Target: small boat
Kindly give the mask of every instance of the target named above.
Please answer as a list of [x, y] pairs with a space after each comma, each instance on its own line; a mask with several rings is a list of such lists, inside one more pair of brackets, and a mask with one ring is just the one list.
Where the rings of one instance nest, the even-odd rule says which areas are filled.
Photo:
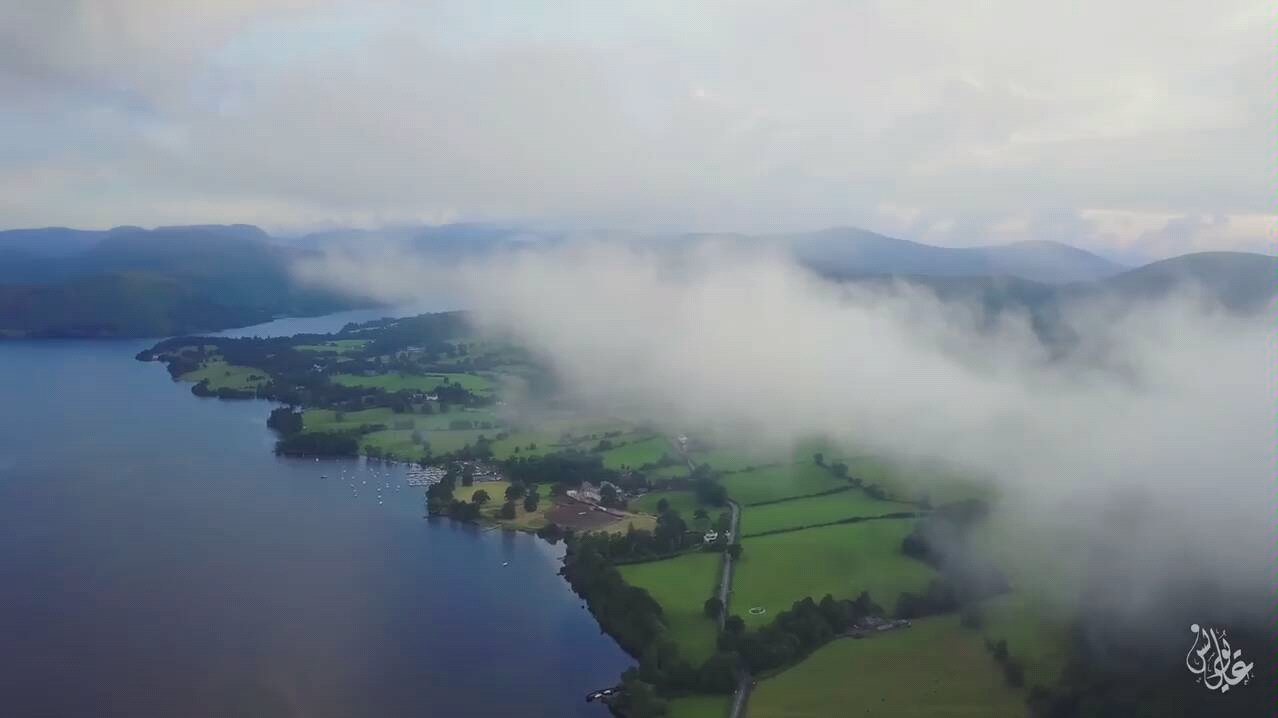
[[502, 566], [508, 566], [509, 564], [509, 562], [504, 562], [503, 561]]

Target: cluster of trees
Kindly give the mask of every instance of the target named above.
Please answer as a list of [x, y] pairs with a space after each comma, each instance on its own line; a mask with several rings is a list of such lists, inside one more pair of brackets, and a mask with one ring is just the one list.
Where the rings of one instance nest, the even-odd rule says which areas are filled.
[[580, 538], [581, 542], [590, 542], [595, 549], [612, 562], [632, 563], [664, 557], [701, 547], [703, 543], [703, 535], [690, 529], [687, 523], [677, 511], [669, 509], [658, 514], [655, 528], [651, 531], [631, 528], [624, 534], [591, 534]]
[[744, 630], [744, 623], [739, 616], [728, 616], [719, 641], [720, 650], [735, 652], [751, 672], [758, 673], [790, 665], [801, 660], [834, 638], [851, 630], [868, 616], [883, 617], [884, 610], [872, 601], [867, 592], [862, 592], [855, 600], [837, 599], [828, 594], [817, 603], [810, 596], [795, 603], [790, 609], [779, 614], [765, 627], [750, 631]]
[[429, 516], [446, 516], [455, 520], [474, 523], [480, 519], [482, 507], [492, 499], [483, 488], [472, 493], [471, 501], [463, 501], [456, 498], [454, 494], [463, 471], [457, 464], [451, 464], [440, 481], [427, 488], [427, 510]]
[[716, 653], [699, 666], [694, 666], [680, 654], [677, 644], [668, 635], [661, 607], [646, 590], [627, 584], [608, 555], [607, 537], [592, 533], [578, 535], [549, 529], [542, 533], [568, 539], [568, 549], [561, 572], [577, 594], [583, 597], [603, 629], [616, 640], [621, 647], [638, 660], [638, 666], [627, 670], [622, 677], [622, 692], [609, 704], [614, 713], [632, 718], [658, 718], [668, 714], [667, 697], [690, 691], [709, 693], [731, 693], [735, 688], [740, 659], [735, 653], [725, 650]]
[[1008, 648], [1005, 640], [1001, 639], [994, 641], [986, 638], [985, 647], [1003, 670], [1008, 686], [1018, 689], [1024, 686], [1025, 678], [1024, 670], [1020, 663], [1009, 654]]
[[862, 477], [849, 475], [849, 467], [843, 461], [835, 461], [827, 464], [823, 455], [819, 452], [813, 455], [814, 464], [826, 468], [834, 477], [846, 480], [854, 487], [859, 489], [871, 498], [879, 500], [886, 500], [890, 498], [889, 493], [873, 482], [865, 481]]
[[609, 557], [606, 538], [595, 534], [565, 536], [569, 541], [561, 573], [569, 582], [575, 592], [584, 599], [604, 630], [616, 640], [621, 647], [633, 656], [642, 656], [645, 650], [665, 629], [662, 608], [644, 589], [627, 584]]
[[303, 413], [291, 407], [279, 407], [271, 411], [267, 421], [267, 426], [282, 436], [289, 436], [299, 433], [303, 430]]
[[[306, 335], [264, 338], [178, 337], [166, 340], [136, 355], [140, 361], [163, 360], [174, 379], [196, 370], [210, 360], [220, 359], [230, 364], [258, 369], [270, 379], [255, 390], [209, 388], [197, 385], [192, 391], [198, 395], [228, 398], [264, 398], [286, 403], [350, 411], [383, 406], [399, 413], [434, 410], [432, 403], [422, 401], [420, 392], [409, 390], [390, 392], [380, 388], [348, 386], [330, 381], [333, 373], [375, 374], [456, 371], [458, 366], [437, 366], [436, 360], [453, 356], [461, 349], [450, 339], [465, 328], [455, 316], [427, 315], [382, 325], [349, 328], [335, 335]], [[475, 394], [455, 382], [444, 382], [433, 390], [443, 411], [449, 406], [483, 406], [491, 403], [493, 398]], [[298, 346], [352, 338], [367, 339], [365, 346], [338, 354], [298, 350]], [[408, 354], [383, 356], [404, 344], [422, 349], [410, 358]]]
[[[896, 616], [904, 618], [947, 613], [1011, 590], [1010, 582], [996, 564], [972, 546], [969, 540], [972, 530], [987, 518], [990, 506], [984, 501], [972, 499], [944, 505], [917, 522], [911, 533], [902, 540], [901, 550], [905, 555], [928, 564], [940, 571], [941, 577], [931, 582], [925, 592], [901, 594], [896, 607]], [[979, 623], [979, 617], [969, 615], [964, 618], [967, 623]]]
[[191, 393], [199, 397], [209, 397], [232, 400], [244, 400], [260, 398], [269, 398], [266, 391], [260, 388], [245, 388], [225, 387], [211, 388], [209, 380], [203, 379], [192, 386]]
[[275, 450], [276, 455], [311, 457], [353, 457], [359, 455], [359, 440], [351, 433], [331, 432], [302, 432], [281, 437], [276, 443]]
[[575, 487], [585, 482], [600, 484], [606, 481], [619, 485], [623, 483], [621, 472], [604, 466], [602, 456], [578, 451], [565, 451], [541, 456], [529, 456], [515, 457], [501, 462], [501, 468], [505, 476], [514, 481], [530, 484], [562, 484]]

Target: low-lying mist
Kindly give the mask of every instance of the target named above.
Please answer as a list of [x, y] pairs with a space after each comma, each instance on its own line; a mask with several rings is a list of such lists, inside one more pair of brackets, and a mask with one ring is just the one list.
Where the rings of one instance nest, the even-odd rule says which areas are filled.
[[[1028, 587], [1050, 596], [1065, 582], [1082, 583], [1074, 558], [1101, 549], [1112, 594], [1105, 603], [1122, 615], [1154, 621], [1168, 588], [1186, 581], [1213, 585], [1221, 609], [1261, 617], [1271, 611], [1274, 456], [1273, 322], [1267, 317], [1241, 317], [1219, 310], [1191, 289], [1161, 301], [1121, 305], [1102, 299], [1075, 302], [1060, 309], [1076, 340], [1066, 354], [1044, 345], [1024, 315], [1007, 311], [991, 324], [977, 306], [942, 302], [925, 289], [903, 283], [877, 288], [826, 283], [776, 254], [700, 249], [675, 260], [636, 248], [600, 243], [527, 250], [449, 267], [393, 255], [329, 256], [297, 267], [300, 276], [358, 293], [400, 303], [443, 292], [471, 311], [480, 330], [515, 340], [547, 359], [578, 403], [611, 410], [618, 407], [672, 429], [707, 428], [769, 451], [790, 451], [796, 443], [816, 436], [908, 466], [942, 467], [950, 474], [989, 483], [999, 496], [1000, 547], [1024, 562], [1014, 577], [1052, 576], [1058, 582]], [[1184, 625], [1150, 626], [1182, 638]]]

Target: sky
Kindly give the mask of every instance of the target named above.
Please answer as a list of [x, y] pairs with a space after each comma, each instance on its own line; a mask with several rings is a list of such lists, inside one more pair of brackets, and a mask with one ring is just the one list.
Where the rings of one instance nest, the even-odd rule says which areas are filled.
[[181, 0], [0, 0], [0, 227], [248, 222], [276, 231], [411, 222], [488, 221], [652, 231], [780, 232], [850, 225], [937, 244], [958, 246], [1032, 239], [1063, 240], [1119, 258], [1150, 258], [1213, 248], [1272, 252], [1274, 154], [1273, 4], [1246, 0], [1003, 1], [707, 0], [515, 1]]

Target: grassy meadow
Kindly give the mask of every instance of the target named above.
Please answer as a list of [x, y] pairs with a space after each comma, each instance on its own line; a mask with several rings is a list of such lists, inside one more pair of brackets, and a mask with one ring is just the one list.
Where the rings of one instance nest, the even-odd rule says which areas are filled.
[[798, 665], [759, 682], [750, 699], [748, 710], [749, 718], [845, 718], [849, 716], [868, 716], [878, 718], [930, 718], [941, 716], [960, 718], [1026, 718], [1025, 698], [1007, 687], [1002, 672], [984, 647], [980, 634], [960, 628], [956, 615], [915, 620], [912, 627], [860, 640], [842, 639], [828, 644]]
[[349, 386], [378, 388], [391, 392], [405, 390], [429, 392], [445, 384], [453, 382], [476, 394], [490, 394], [493, 390], [493, 382], [488, 378], [474, 374], [458, 373], [401, 374], [396, 373], [369, 376], [349, 374], [335, 374], [330, 379], [335, 383]]
[[613, 469], [629, 468], [634, 469], [649, 463], [657, 463], [665, 453], [673, 453], [673, 449], [665, 438], [660, 436], [646, 437], [636, 434], [630, 434], [611, 440], [615, 443], [619, 440], [628, 442], [603, 453], [603, 461], [605, 466]]
[[322, 344], [304, 345], [297, 345], [295, 348], [299, 351], [323, 353], [327, 352], [332, 353], [344, 353], [361, 350], [367, 343], [367, 340], [359, 339], [343, 339], [329, 341]]
[[[888, 519], [810, 529], [741, 540], [743, 554], [735, 569], [730, 611], [742, 617], [748, 626], [766, 625], [780, 611], [788, 609], [797, 601], [809, 596], [818, 601], [828, 593], [837, 598], [852, 598], [867, 590], [875, 602], [890, 612], [901, 592], [922, 590], [935, 573], [930, 567], [900, 553], [901, 540], [912, 530], [914, 521], [907, 519]], [[754, 617], [747, 612], [750, 607], [763, 607], [768, 613]]]
[[646, 589], [663, 608], [665, 622], [673, 640], [678, 644], [682, 655], [695, 665], [712, 655], [716, 648], [717, 626], [715, 621], [705, 616], [703, 612], [704, 601], [715, 593], [722, 556], [715, 553], [694, 553], [676, 558], [645, 563], [621, 566], [620, 570], [627, 583]]
[[847, 486], [848, 482], [832, 475], [828, 470], [809, 461], [793, 463], [726, 474], [721, 480], [727, 490], [729, 496], [744, 506], [755, 503], [811, 494]]
[[731, 697], [727, 696], [701, 695], [692, 695], [673, 699], [669, 703], [669, 711], [668, 718], [726, 718], [731, 706]]
[[268, 380], [267, 374], [257, 369], [228, 364], [220, 360], [211, 360], [199, 369], [181, 376], [182, 380], [198, 383], [207, 379], [210, 390], [227, 389], [252, 390]]
[[827, 522], [853, 517], [878, 516], [884, 514], [915, 510], [913, 505], [873, 499], [856, 488], [834, 494], [792, 500], [774, 504], [747, 507], [742, 510], [740, 532], [743, 537], [762, 532]]

